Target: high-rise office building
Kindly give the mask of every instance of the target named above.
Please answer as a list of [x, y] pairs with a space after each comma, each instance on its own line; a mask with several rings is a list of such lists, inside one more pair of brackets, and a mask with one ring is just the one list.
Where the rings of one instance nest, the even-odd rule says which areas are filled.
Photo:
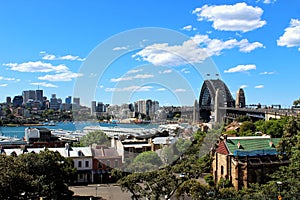
[[71, 104], [71, 100], [72, 100], [71, 96], [67, 96], [65, 99], [65, 103], [67, 104]]
[[98, 104], [96, 110], [98, 112], [102, 112], [100, 113], [106, 112], [106, 108], [104, 103], [102, 102], [98, 102]]
[[56, 98], [56, 94], [52, 94], [51, 96], [50, 103], [50, 109], [57, 110], [61, 107], [60, 106], [58, 99]]
[[73, 98], [73, 103], [79, 105], [80, 105], [80, 98], [76, 97]]
[[6, 104], [11, 104], [11, 97], [7, 96], [9, 97], [6, 97]]
[[36, 90], [35, 93], [35, 99], [33, 100], [41, 102], [43, 101], [43, 90]]
[[92, 101], [91, 104], [91, 115], [95, 115], [96, 113], [96, 101]]
[[28, 91], [24, 91], [22, 92], [23, 102], [25, 104], [30, 100], [34, 101], [36, 97], [36, 92], [33, 90], [26, 90]]
[[199, 120], [199, 105], [197, 100], [195, 100], [193, 110], [193, 123], [197, 123]]

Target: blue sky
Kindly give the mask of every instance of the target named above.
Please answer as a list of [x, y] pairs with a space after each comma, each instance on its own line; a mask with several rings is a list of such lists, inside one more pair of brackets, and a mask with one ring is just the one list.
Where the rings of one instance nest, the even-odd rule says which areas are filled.
[[[163, 0], [140, 1], [134, 0], [123, 1], [109, 0], [78, 0], [74, 1], [44, 0], [13, 1], [0, 1], [0, 102], [4, 102], [6, 97], [20, 95], [23, 90], [42, 88], [46, 96], [54, 94], [63, 99], [67, 96], [81, 96], [83, 104], [90, 105], [90, 101], [95, 100], [115, 104], [126, 103], [148, 98], [159, 101], [161, 105], [192, 105], [195, 98], [198, 98], [204, 78], [215, 78], [215, 72], [226, 83], [234, 97], [237, 90], [241, 87], [245, 90], [247, 104], [260, 103], [264, 105], [279, 104], [285, 107], [291, 106], [292, 102], [300, 97], [298, 84], [300, 57], [300, 2], [296, 0], [251, 0], [247, 1], [223, 0], [208, 1], [204, 0]], [[108, 66], [102, 64], [109, 54], [114, 56]], [[145, 32], [155, 30], [151, 36]], [[111, 44], [105, 47], [106, 42]], [[83, 90], [89, 94], [81, 93]], [[140, 33], [141, 28], [144, 32]]]

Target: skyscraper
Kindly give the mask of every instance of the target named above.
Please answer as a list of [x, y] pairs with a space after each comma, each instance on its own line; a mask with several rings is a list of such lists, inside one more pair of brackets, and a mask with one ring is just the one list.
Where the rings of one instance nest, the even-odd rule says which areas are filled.
[[11, 104], [11, 97], [7, 96], [9, 97], [6, 97], [6, 104]]
[[96, 101], [92, 101], [91, 104], [91, 115], [95, 115], [96, 113]]
[[60, 105], [57, 98], [56, 99], [56, 94], [52, 94], [51, 96], [50, 103], [50, 109], [57, 110], [60, 108]]
[[35, 93], [35, 99], [34, 100], [41, 102], [43, 101], [43, 90], [36, 90]]
[[197, 123], [199, 120], [199, 105], [197, 100], [195, 100], [193, 110], [193, 123]]
[[80, 105], [80, 98], [76, 97], [73, 98], [73, 103], [79, 105]]
[[27, 90], [29, 91], [24, 91], [22, 92], [23, 102], [25, 105], [31, 98], [31, 100], [35, 100], [36, 96], [36, 92], [33, 90]]
[[72, 100], [71, 96], [67, 96], [65, 99], [65, 103], [67, 104], [71, 104], [71, 98]]

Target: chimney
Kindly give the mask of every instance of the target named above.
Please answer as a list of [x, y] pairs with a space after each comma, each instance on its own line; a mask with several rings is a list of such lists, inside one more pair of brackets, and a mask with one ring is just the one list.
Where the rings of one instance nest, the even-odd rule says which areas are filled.
[[240, 142], [237, 143], [238, 149], [240, 149], [242, 147], [240, 143]]

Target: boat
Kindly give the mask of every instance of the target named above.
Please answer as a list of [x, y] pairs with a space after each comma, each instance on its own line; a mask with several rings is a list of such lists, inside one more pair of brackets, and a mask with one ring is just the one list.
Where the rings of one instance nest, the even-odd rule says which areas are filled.
[[55, 126], [56, 124], [55, 125], [54, 121], [50, 121], [48, 125], [49, 126]]

